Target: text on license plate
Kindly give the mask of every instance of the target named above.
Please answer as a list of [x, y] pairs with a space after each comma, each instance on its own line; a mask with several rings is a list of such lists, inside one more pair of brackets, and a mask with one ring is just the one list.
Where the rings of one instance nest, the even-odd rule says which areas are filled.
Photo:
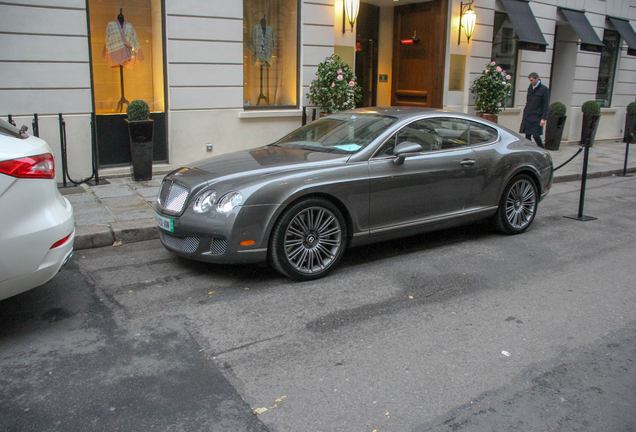
[[161, 216], [157, 214], [156, 215], [156, 222], [158, 227], [172, 233], [174, 232], [174, 222], [172, 219]]

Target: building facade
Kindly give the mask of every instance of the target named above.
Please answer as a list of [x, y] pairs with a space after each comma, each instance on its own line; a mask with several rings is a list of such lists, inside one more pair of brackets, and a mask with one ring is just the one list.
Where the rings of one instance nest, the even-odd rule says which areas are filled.
[[[141, 99], [149, 103], [155, 126], [154, 163], [178, 166], [201, 158], [269, 143], [301, 125], [308, 89], [320, 62], [335, 52], [354, 67], [363, 91], [362, 106], [409, 105], [441, 108], [461, 112], [475, 112], [469, 85], [493, 59], [510, 73], [514, 90], [507, 109], [499, 114], [499, 123], [517, 131], [521, 122], [530, 72], [537, 72], [551, 91], [551, 102], [561, 101], [569, 108], [564, 140], [575, 143], [580, 137], [582, 103], [595, 99], [603, 105], [597, 139], [622, 139], [626, 105], [636, 99], [636, 0], [475, 0], [467, 7], [476, 13], [476, 27], [469, 40], [459, 22], [466, 5], [458, 0], [363, 0], [354, 30], [344, 21], [342, 0], [11, 0], [0, 3], [0, 116], [31, 127], [34, 114], [38, 114], [39, 135], [52, 144], [59, 164], [61, 141], [59, 113], [64, 117], [69, 173], [74, 180], [91, 174], [91, 144], [94, 140], [101, 170], [124, 170], [131, 164], [124, 111], [130, 100]], [[90, 131], [94, 112], [95, 134]]]

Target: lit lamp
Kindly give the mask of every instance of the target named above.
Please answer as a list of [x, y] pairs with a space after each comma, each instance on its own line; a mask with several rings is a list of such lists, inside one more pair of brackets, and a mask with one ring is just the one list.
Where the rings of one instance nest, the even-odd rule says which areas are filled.
[[468, 4], [461, 3], [460, 10], [460, 24], [458, 40], [458, 45], [460, 44], [461, 36], [461, 29], [463, 26], [468, 42], [469, 42], [473, 34], [475, 28], [476, 20], [476, 15], [472, 8], [474, 0], [470, 3], [466, 3]]
[[351, 32], [353, 32], [353, 28], [359, 12], [360, 6], [360, 0], [343, 0], [343, 34], [345, 31], [345, 16], [351, 27]]

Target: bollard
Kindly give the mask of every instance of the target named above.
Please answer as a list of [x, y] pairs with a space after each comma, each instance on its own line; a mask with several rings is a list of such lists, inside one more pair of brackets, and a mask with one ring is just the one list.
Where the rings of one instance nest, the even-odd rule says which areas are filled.
[[32, 122], [32, 127], [33, 135], [37, 137], [39, 137], [39, 126], [38, 113], [34, 114], [34, 118]]
[[58, 119], [59, 123], [60, 137], [60, 142], [62, 158], [62, 165], [63, 187], [66, 188], [67, 186], [67, 157], [65, 133], [65, 124], [62, 113], [59, 113]]
[[622, 175], [618, 175], [624, 177], [631, 177], [635, 175], [633, 174], [627, 174], [627, 169], [628, 157], [629, 147], [630, 143], [635, 142], [636, 144], [636, 137], [634, 132], [629, 132], [628, 137], [626, 144], [625, 155], [624, 166]]

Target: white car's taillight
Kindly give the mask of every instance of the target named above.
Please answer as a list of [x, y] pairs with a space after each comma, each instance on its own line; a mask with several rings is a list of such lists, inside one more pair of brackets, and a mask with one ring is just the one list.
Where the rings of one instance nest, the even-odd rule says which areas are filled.
[[49, 153], [45, 154], [21, 158], [0, 162], [0, 173], [19, 178], [28, 178], [51, 179], [55, 179], [55, 165], [53, 155]]

